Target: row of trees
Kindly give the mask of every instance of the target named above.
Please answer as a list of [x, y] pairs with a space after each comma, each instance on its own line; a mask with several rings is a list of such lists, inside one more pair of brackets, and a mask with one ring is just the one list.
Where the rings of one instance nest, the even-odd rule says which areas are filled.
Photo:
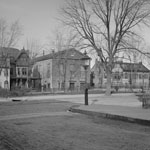
[[13, 23], [9, 24], [4, 18], [0, 18], [0, 47], [12, 47], [16, 46], [16, 45], [20, 38], [22, 34], [22, 28], [20, 24], [19, 25], [19, 21], [14, 21]]

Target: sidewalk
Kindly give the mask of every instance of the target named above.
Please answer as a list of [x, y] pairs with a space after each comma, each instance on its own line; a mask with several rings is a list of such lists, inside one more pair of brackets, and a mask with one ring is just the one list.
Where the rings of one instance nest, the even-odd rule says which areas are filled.
[[74, 107], [70, 108], [70, 110], [71, 112], [80, 113], [88, 115], [100, 117], [112, 119], [116, 120], [120, 120], [129, 122], [138, 123], [136, 124], [150, 125], [150, 109], [143, 109], [142, 106], [138, 107], [121, 106], [117, 105], [110, 105], [98, 104], [95, 104], [91, 105], [87, 105], [89, 106], [81, 105], [78, 107]]
[[108, 96], [103, 95], [91, 103], [87, 106], [83, 105], [81, 105], [78, 107], [74, 107], [70, 108], [70, 111], [84, 114], [89, 115], [100, 117], [102, 117], [112, 119], [125, 121], [130, 122], [132, 122], [145, 125], [150, 125], [150, 109], [146, 109], [142, 108], [142, 103], [139, 101], [137, 96], [134, 95], [136, 94], [112, 94], [114, 95]]

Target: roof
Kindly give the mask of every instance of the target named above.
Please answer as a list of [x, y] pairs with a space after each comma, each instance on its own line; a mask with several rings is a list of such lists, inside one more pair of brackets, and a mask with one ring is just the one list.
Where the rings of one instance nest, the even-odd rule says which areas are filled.
[[13, 48], [1, 47], [0, 49], [0, 53], [1, 57], [2, 55], [15, 58], [16, 60], [16, 58], [20, 52], [21, 51], [15, 48]]
[[[150, 70], [141, 63], [143, 62], [135, 63], [130, 63], [119, 61], [121, 62], [116, 62], [116, 64], [120, 64], [120, 65], [124, 72], [129, 72], [133, 71], [138, 72], [150, 72]], [[100, 61], [96, 61], [93, 67], [92, 66], [92, 71], [94, 71], [95, 66], [97, 69], [98, 65], [101, 65], [101, 62]]]
[[28, 55], [29, 58], [28, 52], [23, 48], [24, 49], [20, 50], [18, 54], [17, 54], [15, 59], [17, 60], [20, 56], [23, 52], [24, 53]]
[[14, 48], [1, 47], [0, 50], [0, 57], [7, 56], [5, 57], [10, 58], [10, 62], [13, 63], [17, 60], [22, 53], [27, 53], [28, 54], [26, 50], [24, 50], [24, 48], [21, 50]]
[[91, 59], [90, 57], [80, 52], [73, 48], [71, 49], [69, 49], [57, 52], [53, 52], [47, 55], [41, 56], [34, 59], [34, 63], [35, 62], [51, 59], [67, 59], [65, 58], [70, 59], [76, 60], [87, 59]]
[[141, 62], [139, 63], [130, 63], [120, 62], [121, 68], [122, 68], [124, 72], [129, 72], [133, 71], [140, 72], [150, 72], [150, 70], [144, 66]]

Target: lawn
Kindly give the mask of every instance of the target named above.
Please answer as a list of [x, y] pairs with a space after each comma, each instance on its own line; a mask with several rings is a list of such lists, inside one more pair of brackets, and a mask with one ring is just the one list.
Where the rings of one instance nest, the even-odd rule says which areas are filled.
[[23, 119], [17, 119], [5, 121], [0, 121], [0, 149], [3, 150], [149, 150], [150, 146], [150, 127], [138, 125], [130, 123], [123, 122], [100, 118], [94, 118], [89, 116], [78, 114], [74, 114], [70, 116], [60, 116], [42, 117]]

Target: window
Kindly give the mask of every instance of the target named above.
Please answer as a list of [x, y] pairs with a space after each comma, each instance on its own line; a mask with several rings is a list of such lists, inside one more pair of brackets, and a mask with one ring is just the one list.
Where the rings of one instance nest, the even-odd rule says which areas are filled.
[[47, 73], [47, 78], [50, 78], [50, 68], [48, 68]]
[[137, 74], [135, 73], [132, 74], [132, 79], [136, 79], [137, 78]]
[[116, 80], [120, 80], [121, 78], [121, 74], [117, 73], [114, 73], [114, 79]]
[[61, 89], [64, 89], [65, 87], [65, 83], [63, 81], [61, 84]]
[[82, 65], [80, 69], [82, 73], [84, 71], [85, 71], [84, 67]]
[[13, 68], [10, 68], [10, 74], [13, 75]]
[[142, 79], [142, 74], [139, 74], [139, 79]]
[[64, 72], [64, 65], [62, 64], [60, 64], [60, 73], [63, 74]]
[[47, 78], [50, 78], [50, 64], [51, 63], [47, 64]]
[[70, 86], [70, 90], [74, 90], [75, 88], [75, 83], [72, 83], [71, 81]]
[[7, 79], [4, 83], [4, 88], [7, 89], [8, 89], [8, 83]]
[[21, 75], [20, 68], [17, 68], [17, 74], [20, 76]]
[[148, 79], [148, 74], [145, 73], [144, 75], [143, 73], [143, 77], [144, 79]]
[[76, 65], [72, 64], [70, 66], [70, 71], [74, 71], [75, 70], [75, 66]]
[[83, 66], [82, 65], [80, 69], [81, 77], [81, 78], [85, 78], [85, 71]]
[[62, 88], [61, 87], [60, 81], [58, 81], [58, 89]]
[[22, 68], [22, 75], [27, 75], [27, 68]]
[[8, 69], [5, 69], [4, 72], [4, 76], [8, 76]]
[[124, 75], [124, 78], [127, 79], [128, 79], [128, 75], [127, 71]]

